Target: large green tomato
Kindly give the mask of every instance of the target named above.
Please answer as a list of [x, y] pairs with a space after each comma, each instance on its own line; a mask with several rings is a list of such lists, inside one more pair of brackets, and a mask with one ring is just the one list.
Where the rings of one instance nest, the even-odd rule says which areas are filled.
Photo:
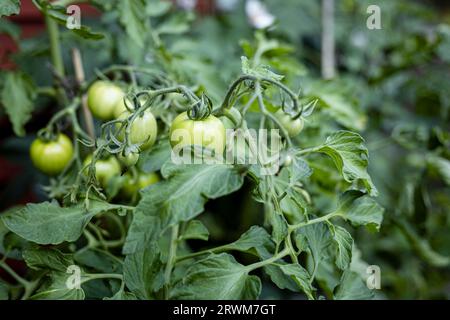
[[[106, 159], [99, 159], [95, 164], [96, 173], [95, 174], [97, 180], [103, 187], [107, 186], [110, 179], [121, 174], [121, 167], [117, 159], [113, 156]], [[90, 154], [84, 161], [84, 166], [89, 165], [92, 161], [92, 157]], [[88, 169], [87, 167], [85, 172], [87, 175]]]
[[94, 116], [102, 120], [110, 120], [114, 118], [114, 113], [117, 103], [123, 100], [124, 94], [123, 90], [112, 82], [104, 81], [96, 81], [88, 88], [88, 96], [87, 100], [89, 108]]
[[31, 145], [30, 150], [30, 156], [34, 166], [44, 173], [50, 175], [55, 175], [63, 171], [70, 162], [73, 156], [73, 146], [71, 141], [65, 134], [58, 134], [56, 140], [52, 141], [45, 141], [39, 138], [35, 139]]
[[155, 173], [142, 173], [138, 174], [138, 177], [133, 178], [131, 174], [128, 172], [124, 175], [125, 179], [122, 189], [123, 193], [126, 197], [130, 198], [140, 190], [148, 186], [160, 181], [159, 175]]
[[[139, 148], [141, 151], [149, 148], [155, 143], [157, 135], [157, 125], [156, 120], [151, 111], [147, 109], [143, 114], [136, 117], [132, 123], [131, 126], [129, 139], [132, 144], [141, 144]], [[128, 111], [125, 111], [120, 115], [119, 119], [126, 119], [132, 114]], [[120, 134], [118, 138], [125, 141], [125, 129], [123, 129]], [[117, 125], [119, 128], [120, 124]]]
[[172, 148], [179, 148], [180, 151], [184, 146], [195, 145], [206, 147], [214, 150], [216, 154], [222, 155], [225, 147], [226, 139], [226, 131], [223, 123], [219, 119], [212, 115], [203, 120], [193, 120], [189, 119], [187, 112], [183, 112], [176, 117], [173, 121], [170, 130], [170, 141]]
[[284, 113], [282, 109], [278, 109], [274, 114], [276, 118], [277, 118], [287, 131], [288, 135], [291, 137], [297, 136], [302, 130], [304, 126], [304, 122], [302, 118], [300, 117], [294, 120], [291, 116], [285, 113]]

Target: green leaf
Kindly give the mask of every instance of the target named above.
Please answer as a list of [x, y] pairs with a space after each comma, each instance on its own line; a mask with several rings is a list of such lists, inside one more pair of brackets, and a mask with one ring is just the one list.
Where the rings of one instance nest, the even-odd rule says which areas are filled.
[[[50, 17], [61, 25], [65, 27], [67, 26], [67, 20], [70, 16], [66, 12], [66, 8], [63, 6], [56, 6], [45, 0], [33, 0], [33, 2], [38, 9], [45, 15]], [[98, 40], [104, 38], [104, 34], [94, 32], [87, 26], [82, 25], [78, 28], [68, 29], [77, 35], [83, 38], [87, 39]]]
[[147, 173], [157, 171], [161, 169], [165, 162], [169, 161], [171, 154], [171, 148], [168, 139], [162, 140], [152, 147], [148, 153], [143, 153], [140, 155], [144, 157], [139, 161], [142, 162], [142, 170]]
[[243, 185], [243, 177], [234, 167], [226, 165], [177, 165], [167, 162], [160, 171], [166, 180], [153, 185], [141, 191], [142, 198], [136, 208], [124, 249], [125, 254], [145, 247], [146, 242], [159, 238], [160, 234], [169, 227], [183, 221], [188, 221], [194, 218], [202, 212], [207, 199], [215, 199], [238, 190]]
[[444, 158], [436, 156], [428, 156], [427, 158], [427, 162], [430, 167], [436, 170], [444, 182], [449, 186], [450, 186], [450, 161]]
[[442, 268], [450, 265], [450, 257], [441, 254], [435, 251], [430, 245], [429, 241], [420, 237], [417, 232], [411, 224], [407, 221], [403, 219], [398, 219], [397, 224], [400, 229], [406, 237], [414, 250], [422, 260], [429, 264], [433, 266]]
[[334, 298], [337, 300], [364, 300], [373, 299], [374, 295], [372, 291], [368, 289], [366, 285], [358, 274], [349, 270], [345, 270], [342, 276], [340, 283], [336, 288], [334, 292]]
[[348, 131], [339, 131], [327, 137], [325, 144], [318, 149], [319, 152], [325, 153], [332, 158], [336, 166], [347, 182], [361, 182], [370, 195], [377, 196], [377, 191], [367, 171], [368, 161], [368, 149], [363, 145], [364, 139], [359, 134]]
[[276, 81], [280, 81], [285, 77], [277, 74], [271, 71], [270, 71], [268, 66], [260, 65], [255, 67], [251, 66], [250, 62], [247, 57], [243, 56], [241, 58], [242, 68], [242, 72], [247, 75], [253, 76], [257, 78], [267, 78]]
[[153, 299], [153, 293], [162, 287], [163, 283], [162, 264], [158, 247], [154, 243], [145, 250], [137, 252], [126, 256], [124, 263], [124, 281], [129, 290], [140, 299]]
[[263, 267], [264, 272], [270, 277], [270, 279], [278, 288], [283, 289], [287, 289], [291, 291], [296, 292], [298, 291], [298, 286], [296, 282], [294, 281], [292, 277], [286, 275], [278, 266], [274, 264], [270, 264]]
[[4, 85], [1, 94], [1, 102], [6, 111], [13, 126], [14, 131], [17, 136], [24, 136], [25, 134], [24, 125], [28, 122], [31, 117], [31, 113], [34, 108], [34, 101], [36, 97], [36, 89], [30, 77], [24, 73], [18, 72], [8, 72], [5, 76]]
[[169, 1], [165, 1], [157, 0], [156, 1], [152, 1], [147, 3], [146, 8], [146, 14], [151, 17], [156, 17], [161, 16], [165, 14], [171, 9], [172, 5], [173, 4]]
[[313, 288], [310, 282], [310, 276], [307, 270], [302, 267], [301, 265], [297, 264], [278, 264], [278, 266], [284, 274], [292, 278], [300, 289], [306, 294], [309, 299], [314, 299], [313, 294]]
[[0, 18], [3, 16], [9, 16], [15, 14], [19, 14], [20, 10], [20, 0], [2, 0], [2, 3], [0, 3]]
[[51, 272], [49, 275], [49, 281], [44, 288], [30, 298], [30, 299], [35, 300], [82, 300], [86, 297], [83, 289], [79, 288], [73, 288], [67, 285], [67, 283], [73, 275], [59, 272]]
[[259, 296], [261, 289], [261, 281], [257, 276], [249, 275], [249, 269], [235, 261], [234, 256], [224, 253], [217, 255], [211, 255], [206, 258], [195, 263], [189, 268], [184, 278], [174, 288], [171, 293], [171, 298], [179, 299], [200, 300], [207, 300], [211, 299], [224, 300], [255, 299]]
[[40, 244], [58, 244], [67, 241], [71, 242], [77, 240], [93, 216], [100, 212], [112, 209], [114, 206], [104, 202], [95, 201], [91, 201], [91, 208], [87, 212], [82, 204], [72, 207], [61, 207], [55, 202], [45, 202], [37, 204], [29, 204], [25, 207], [15, 212], [5, 215], [1, 217], [6, 227], [13, 232], [25, 239]]
[[242, 234], [240, 238], [234, 242], [230, 244], [226, 245], [227, 250], [232, 250], [250, 253], [261, 258], [267, 258], [271, 255], [269, 252], [274, 250], [275, 246], [270, 236], [265, 229], [258, 226], [252, 226], [249, 230]]
[[156, 28], [159, 34], [179, 34], [184, 33], [190, 30], [190, 21], [192, 21], [193, 17], [191, 14], [183, 12], [179, 12], [174, 14], [173, 14], [160, 25]]
[[58, 271], [64, 273], [67, 271], [68, 266], [75, 264], [74, 263], [72, 254], [65, 254], [56, 249], [52, 248], [34, 247], [36, 248], [24, 250], [23, 257], [28, 266], [32, 269], [39, 270], [39, 269], [48, 270]]
[[89, 267], [104, 273], [122, 273], [122, 261], [118, 258], [114, 256], [110, 253], [96, 248], [87, 248], [77, 251], [74, 255], [74, 260], [78, 263], [85, 266]]
[[333, 226], [333, 239], [335, 242], [337, 250], [336, 255], [336, 260], [335, 260], [337, 267], [342, 270], [347, 269], [351, 261], [351, 257], [353, 242], [353, 237], [349, 234], [347, 230], [342, 227], [338, 226]]
[[382, 222], [384, 209], [373, 199], [358, 191], [352, 190], [344, 193], [340, 199], [340, 203], [339, 207], [336, 211], [336, 213], [345, 219], [351, 221], [353, 225], [358, 226], [363, 225], [378, 231]]
[[149, 33], [149, 26], [146, 19], [145, 14], [145, 2], [141, 0], [123, 0], [118, 2], [118, 10], [120, 17], [120, 23], [124, 26], [127, 33], [130, 38], [140, 47], [144, 47], [144, 45], [146, 38]]
[[317, 269], [323, 258], [326, 257], [328, 247], [332, 244], [332, 239], [330, 233], [328, 229], [324, 223], [315, 224], [309, 225], [297, 230], [295, 236], [295, 241], [298, 248], [302, 249], [309, 248], [312, 257], [314, 262], [314, 268]]
[[349, 129], [359, 131], [364, 131], [367, 121], [367, 116], [358, 108], [356, 104], [350, 101], [343, 96], [339, 93], [317, 92], [313, 92], [315, 93], [311, 96], [319, 99], [318, 105], [325, 109], [327, 113], [328, 113], [339, 123]]
[[180, 240], [197, 239], [207, 241], [209, 236], [209, 232], [207, 228], [205, 227], [201, 221], [196, 220], [192, 220], [190, 221], [189, 221], [184, 232], [180, 235]]

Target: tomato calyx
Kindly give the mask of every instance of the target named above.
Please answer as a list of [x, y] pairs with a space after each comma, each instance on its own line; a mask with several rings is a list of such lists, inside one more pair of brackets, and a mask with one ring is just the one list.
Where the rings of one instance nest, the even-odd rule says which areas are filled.
[[203, 93], [201, 97], [187, 112], [189, 119], [194, 120], [203, 120], [207, 118], [211, 115], [212, 111], [212, 102], [209, 97], [205, 94]]

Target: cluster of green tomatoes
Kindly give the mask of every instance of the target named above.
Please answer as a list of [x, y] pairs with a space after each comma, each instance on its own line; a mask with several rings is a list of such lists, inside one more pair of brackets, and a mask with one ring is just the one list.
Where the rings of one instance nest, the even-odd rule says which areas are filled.
[[[171, 123], [169, 135], [171, 146], [180, 148], [200, 142], [201, 146], [213, 149], [217, 153], [223, 153], [226, 145], [226, 129], [235, 129], [242, 120], [242, 115], [235, 107], [225, 110], [223, 115], [219, 117], [209, 114], [205, 117], [200, 119], [191, 118], [188, 111], [180, 113]], [[157, 138], [158, 130], [157, 122], [151, 110], [147, 108], [134, 118], [128, 130], [128, 138], [130, 143], [140, 146], [138, 152], [124, 152], [99, 159], [95, 163], [95, 177], [104, 188], [112, 177], [120, 175], [123, 168], [133, 167], [139, 159], [139, 152], [147, 150], [153, 146]], [[87, 102], [92, 115], [98, 119], [104, 121], [129, 119], [134, 113], [133, 103], [127, 99], [123, 89], [110, 81], [97, 80], [89, 88]], [[36, 138], [30, 146], [30, 155], [34, 166], [47, 175], [54, 176], [60, 174], [71, 162], [74, 156], [74, 150], [72, 142], [66, 134], [59, 133], [51, 139]], [[148, 174], [141, 172], [136, 175], [131, 175], [128, 171], [124, 174], [126, 178], [123, 188], [126, 194], [132, 194], [149, 185], [159, 181], [159, 176], [155, 173]], [[290, 137], [298, 135], [303, 128], [303, 118], [293, 119], [280, 109], [274, 114]], [[85, 173], [92, 160], [92, 155], [88, 155], [83, 162]], [[124, 130], [121, 130], [117, 138], [123, 141], [125, 137]], [[181, 139], [175, 133], [181, 129], [185, 136]]]

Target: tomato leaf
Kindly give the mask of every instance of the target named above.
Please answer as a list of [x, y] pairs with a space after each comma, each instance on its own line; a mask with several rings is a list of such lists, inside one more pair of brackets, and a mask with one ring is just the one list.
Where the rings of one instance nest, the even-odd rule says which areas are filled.
[[[34, 5], [45, 15], [49, 17], [57, 22], [61, 25], [66, 26], [69, 16], [66, 12], [66, 8], [62, 6], [56, 6], [45, 0], [33, 0]], [[103, 34], [91, 31], [91, 29], [84, 25], [82, 25], [78, 28], [68, 29], [77, 35], [83, 38], [87, 39], [98, 40], [104, 38]]]
[[95, 248], [88, 248], [77, 251], [74, 255], [74, 260], [80, 264], [94, 269], [106, 273], [122, 273], [122, 262], [120, 259], [113, 256], [108, 252]]
[[277, 264], [277, 265], [285, 275], [289, 276], [297, 285], [299, 289], [305, 293], [309, 299], [314, 299], [313, 294], [314, 289], [311, 284], [310, 280], [310, 276], [307, 270], [302, 267], [301, 265], [297, 264]]
[[208, 230], [201, 221], [197, 220], [190, 220], [187, 225], [186, 228], [179, 238], [180, 240], [197, 239], [207, 241], [209, 236], [209, 232]]
[[64, 273], [67, 271], [67, 267], [74, 264], [73, 255], [69, 254], [65, 254], [54, 248], [34, 247], [36, 248], [24, 250], [23, 257], [29, 268], [37, 270], [42, 269], [46, 270], [47, 269]]
[[98, 213], [112, 209], [114, 206], [107, 203], [96, 201], [91, 201], [91, 208], [88, 212], [82, 204], [72, 207], [61, 207], [55, 202], [45, 202], [37, 204], [29, 204], [25, 207], [14, 212], [1, 217], [6, 227], [13, 232], [25, 239], [40, 244], [58, 244], [67, 241], [73, 241], [77, 240], [92, 217]]
[[351, 256], [353, 244], [353, 238], [347, 230], [342, 227], [338, 226], [333, 226], [332, 230], [333, 238], [335, 242], [336, 246], [336, 260], [335, 260], [337, 267], [342, 270], [347, 269], [351, 261]]
[[144, 45], [147, 34], [150, 27], [144, 15], [145, 11], [145, 5], [144, 1], [140, 0], [123, 0], [118, 2], [118, 10], [120, 17], [120, 23], [124, 26], [126, 31], [128, 35], [141, 49]]
[[25, 134], [24, 126], [29, 120], [34, 107], [33, 103], [36, 97], [36, 89], [31, 78], [27, 75], [21, 72], [10, 72], [5, 75], [4, 85], [1, 94], [1, 102], [5, 109], [13, 126], [14, 131], [17, 136], [24, 136]]
[[318, 149], [319, 152], [325, 153], [332, 158], [336, 166], [347, 182], [361, 182], [370, 195], [376, 196], [378, 192], [371, 179], [367, 171], [368, 161], [368, 149], [363, 145], [364, 139], [359, 134], [348, 131], [337, 131], [337, 132], [329, 136], [326, 140], [325, 144]]
[[20, 0], [3, 0], [1, 4], [0, 2], [0, 18], [3, 16], [7, 16], [19, 14], [20, 10]]
[[358, 274], [349, 270], [343, 272], [340, 283], [336, 288], [334, 292], [334, 298], [337, 300], [364, 300], [373, 299], [374, 293], [368, 289], [366, 285]]
[[142, 160], [139, 161], [142, 163], [142, 170], [147, 173], [157, 171], [161, 169], [165, 162], [169, 160], [171, 155], [171, 148], [168, 140], [160, 140], [157, 144], [152, 147], [147, 153], [141, 153]]
[[178, 222], [191, 220], [203, 211], [204, 204], [209, 199], [215, 199], [238, 190], [243, 185], [243, 177], [233, 166], [223, 165], [177, 165], [167, 162], [160, 171], [166, 180], [153, 185], [141, 191], [142, 198], [136, 208], [124, 248], [124, 253], [131, 253], [140, 248], [144, 248], [147, 241], [157, 239], [164, 230]]
[[160, 253], [158, 247], [154, 244], [145, 249], [126, 256], [124, 263], [124, 281], [129, 290], [140, 299], [151, 299], [153, 292], [161, 288], [163, 284], [162, 264], [160, 260]]
[[234, 257], [225, 253], [217, 255], [211, 255], [206, 258], [195, 263], [188, 269], [185, 276], [174, 288], [171, 293], [171, 298], [180, 299], [199, 300], [220, 299], [218, 300], [237, 299], [255, 299], [259, 296], [261, 289], [261, 280], [256, 276], [247, 274], [250, 270], [237, 262]]
[[295, 238], [296, 245], [299, 249], [306, 250], [308, 247], [313, 260], [314, 268], [317, 269], [322, 260], [328, 255], [327, 250], [332, 243], [332, 239], [330, 233], [328, 229], [324, 223], [319, 223], [317, 224], [308, 225], [296, 231]]
[[373, 199], [356, 190], [351, 190], [346, 192], [341, 196], [339, 208], [335, 212], [345, 219], [350, 221], [353, 225], [358, 226], [362, 225], [366, 226], [370, 229], [376, 230], [378, 231], [382, 222], [384, 209]]
[[52, 271], [48, 276], [49, 278], [47, 282], [41, 290], [29, 299], [36, 300], [84, 300], [85, 296], [83, 289], [74, 287], [73, 288], [67, 285], [67, 281], [70, 280], [71, 274]]
[[267, 258], [271, 256], [271, 251], [274, 251], [275, 246], [270, 236], [264, 228], [257, 226], [252, 226], [249, 230], [242, 234], [239, 239], [230, 244], [226, 245], [226, 250], [232, 250], [250, 253], [261, 258]]

